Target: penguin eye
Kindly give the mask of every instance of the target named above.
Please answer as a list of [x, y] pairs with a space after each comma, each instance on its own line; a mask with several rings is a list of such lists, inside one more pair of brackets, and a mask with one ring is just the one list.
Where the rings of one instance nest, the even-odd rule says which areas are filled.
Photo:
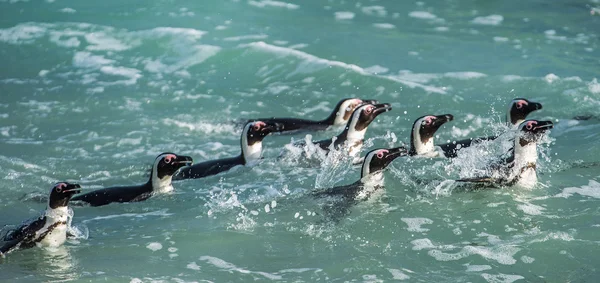
[[422, 123], [425, 125], [431, 125], [432, 123], [432, 121], [433, 119], [429, 117], [425, 119], [424, 119]]
[[164, 162], [168, 164], [174, 162], [176, 158], [174, 155], [168, 155], [163, 159], [164, 161]]
[[538, 124], [537, 123], [532, 121], [532, 122], [527, 123], [525, 127], [527, 130], [532, 130], [534, 125]]
[[370, 114], [373, 110], [373, 107], [368, 107], [367, 108], [366, 107], [364, 111], [366, 114]]
[[67, 185], [65, 183], [62, 183], [58, 184], [55, 188], [56, 192], [61, 193], [63, 190]]
[[376, 156], [380, 159], [384, 157], [384, 155], [383, 151], [379, 151], [381, 152], [378, 152]]
[[522, 109], [525, 105], [529, 104], [525, 101], [521, 100], [516, 102], [516, 108], [518, 109]]
[[256, 124], [253, 126], [253, 130], [258, 131], [259, 131], [261, 127], [259, 126], [261, 125]]

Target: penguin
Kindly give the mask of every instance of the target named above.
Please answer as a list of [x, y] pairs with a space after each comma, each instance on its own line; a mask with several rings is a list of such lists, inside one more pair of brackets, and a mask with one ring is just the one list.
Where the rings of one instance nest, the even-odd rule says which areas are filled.
[[57, 247], [62, 245], [66, 240], [68, 227], [72, 215], [72, 211], [68, 206], [69, 202], [73, 195], [80, 193], [80, 185], [65, 182], [61, 182], [54, 185], [50, 192], [49, 196], [48, 205], [45, 211], [39, 218], [24, 224], [17, 228], [8, 232], [2, 239], [2, 244], [0, 247], [0, 257], [19, 248], [30, 248], [37, 245], [44, 247]]
[[[506, 124], [509, 128], [514, 129], [518, 127], [526, 118], [532, 112], [542, 109], [542, 104], [540, 103], [534, 102], [524, 98], [515, 98], [510, 102], [506, 116]], [[460, 149], [465, 148], [477, 143], [494, 140], [498, 138], [498, 136], [490, 136], [486, 137], [482, 137], [465, 139], [438, 145], [444, 152], [446, 157], [451, 158], [457, 157], [457, 153]]]
[[383, 171], [392, 161], [399, 157], [406, 156], [409, 151], [404, 147], [397, 147], [388, 149], [374, 149], [367, 153], [363, 161], [361, 172], [361, 178], [352, 184], [325, 189], [312, 191], [312, 196], [316, 198], [327, 198], [330, 202], [326, 203], [323, 208], [328, 219], [338, 223], [343, 217], [348, 214], [350, 207], [361, 201], [365, 201], [374, 193], [384, 187], [384, 178]]
[[369, 103], [370, 104], [376, 104], [379, 102], [375, 100], [366, 100], [355, 98], [344, 98], [338, 102], [333, 111], [326, 119], [318, 121], [294, 118], [261, 118], [247, 121], [249, 122], [260, 121], [268, 123], [276, 123], [280, 125], [275, 132], [286, 133], [297, 132], [301, 130], [322, 131], [332, 127], [345, 125], [347, 123], [355, 109], [361, 105]]
[[207, 161], [182, 168], [175, 174], [174, 179], [177, 180], [202, 178], [220, 173], [229, 170], [234, 167], [240, 165], [255, 165], [262, 157], [262, 140], [271, 133], [276, 131], [280, 127], [279, 123], [274, 123], [270, 122], [266, 123], [262, 121], [254, 121], [246, 124], [241, 135], [241, 154], [235, 157]]
[[86, 203], [92, 206], [101, 206], [116, 202], [122, 203], [125, 202], [134, 202], [143, 201], [149, 198], [156, 193], [165, 193], [173, 191], [172, 180], [173, 174], [179, 169], [187, 165], [191, 165], [193, 161], [191, 157], [166, 152], [157, 156], [154, 162], [149, 180], [145, 184], [133, 186], [125, 186], [111, 187], [97, 190], [81, 195], [76, 196], [72, 200]]
[[[347, 151], [351, 157], [355, 157], [359, 153], [362, 148], [364, 138], [367, 128], [370, 124], [379, 114], [387, 112], [392, 109], [391, 105], [387, 103], [380, 104], [364, 104], [355, 110], [342, 133], [331, 139], [317, 141], [312, 143], [327, 154], [332, 146], [335, 149], [343, 149]], [[300, 147], [305, 145], [304, 141], [292, 144], [293, 147]]]
[[409, 156], [430, 157], [438, 157], [446, 154], [442, 149], [434, 145], [434, 136], [438, 129], [444, 124], [454, 119], [453, 115], [449, 114], [445, 114], [443, 115], [427, 115], [417, 118], [413, 124], [411, 134]]
[[517, 133], [514, 139], [514, 146], [509, 152], [509, 156], [497, 163], [491, 164], [490, 168], [491, 172], [488, 176], [458, 179], [457, 182], [476, 184], [487, 187], [492, 186], [494, 187], [499, 186], [503, 187], [515, 185], [526, 188], [532, 188], [537, 182], [537, 176], [536, 172], [537, 166], [537, 144], [549, 129], [553, 129], [553, 123], [550, 121], [526, 120], [518, 126]]

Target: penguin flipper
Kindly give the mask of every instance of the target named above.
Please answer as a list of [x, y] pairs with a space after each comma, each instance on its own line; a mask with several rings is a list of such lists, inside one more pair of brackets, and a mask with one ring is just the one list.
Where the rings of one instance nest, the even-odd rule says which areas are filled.
[[5, 254], [11, 251], [18, 246], [22, 246], [26, 248], [30, 247], [30, 245], [18, 245], [21, 243], [35, 236], [37, 231], [38, 231], [44, 227], [46, 221], [46, 217], [42, 216], [33, 221], [29, 223], [24, 224], [18, 228], [7, 233], [2, 240], [4, 242], [0, 250], [0, 254]]

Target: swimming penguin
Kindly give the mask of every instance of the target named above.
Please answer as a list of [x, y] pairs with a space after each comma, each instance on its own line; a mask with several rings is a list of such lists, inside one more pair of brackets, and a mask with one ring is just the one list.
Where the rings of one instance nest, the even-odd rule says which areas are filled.
[[73, 195], [80, 192], [80, 185], [62, 182], [57, 184], [51, 189], [49, 197], [48, 205], [45, 211], [40, 217], [9, 232], [3, 237], [0, 249], [0, 256], [10, 252], [18, 248], [30, 248], [37, 245], [45, 247], [57, 247], [61, 245], [66, 241], [69, 222], [69, 218], [72, 217], [72, 211], [68, 208], [68, 204]]
[[240, 165], [252, 165], [258, 162], [262, 157], [262, 140], [268, 135], [278, 129], [279, 123], [267, 123], [260, 121], [246, 123], [241, 135], [241, 154], [235, 157], [206, 161], [182, 168], [175, 174], [174, 179], [176, 180], [202, 178], [220, 173], [229, 170], [234, 167]]
[[413, 124], [411, 135], [409, 156], [436, 157], [448, 154], [442, 148], [434, 145], [434, 136], [437, 130], [444, 124], [454, 119], [453, 115], [449, 114], [442, 115], [427, 115], [417, 118]]
[[347, 215], [351, 206], [361, 201], [366, 200], [374, 193], [384, 187], [384, 178], [383, 171], [394, 159], [408, 155], [408, 150], [404, 147], [398, 147], [387, 149], [374, 149], [367, 153], [362, 164], [361, 174], [361, 178], [357, 181], [349, 185], [335, 187], [322, 190], [317, 190], [312, 193], [313, 196], [319, 198], [326, 198], [328, 201], [323, 208], [325, 214], [328, 220], [339, 222], [343, 216]]
[[[510, 102], [506, 116], [506, 124], [511, 128], [517, 128], [526, 118], [529, 114], [537, 110], [542, 109], [542, 104], [528, 100], [524, 98], [515, 98]], [[483, 141], [489, 141], [497, 139], [499, 136], [489, 136], [487, 137], [471, 138], [438, 145], [444, 152], [446, 157], [453, 158], [457, 156], [457, 152], [461, 149]]]
[[[387, 103], [381, 104], [364, 104], [355, 110], [342, 133], [341, 133], [332, 139], [322, 140], [313, 142], [316, 146], [327, 153], [332, 145], [336, 149], [342, 148], [347, 149], [350, 156], [356, 156], [360, 151], [362, 147], [364, 138], [367, 128], [370, 124], [379, 114], [384, 113], [392, 109], [391, 105]], [[305, 142], [299, 142], [292, 145], [292, 146], [297, 147], [304, 146]]]
[[247, 122], [260, 121], [268, 123], [276, 123], [280, 125], [275, 132], [289, 132], [301, 130], [307, 130], [318, 131], [325, 130], [332, 126], [341, 126], [345, 125], [356, 108], [363, 104], [369, 103], [374, 104], [379, 103], [375, 100], [364, 100], [356, 98], [346, 98], [339, 101], [332, 112], [326, 119], [318, 121], [294, 118], [263, 118], [251, 120]]
[[366, 190], [362, 190], [366, 187], [370, 187], [372, 189], [378, 189], [383, 187], [384, 183], [384, 179], [383, 170], [395, 159], [402, 156], [406, 156], [409, 152], [405, 147], [395, 147], [397, 148], [383, 149], [374, 149], [367, 153], [362, 164], [361, 174], [361, 178], [353, 184], [331, 188], [313, 192], [313, 196], [340, 196], [349, 200], [357, 200], [366, 199], [372, 191]]
[[93, 191], [76, 197], [71, 200], [76, 201], [86, 202], [92, 206], [101, 206], [116, 202], [122, 203], [125, 202], [134, 202], [143, 201], [149, 198], [156, 193], [164, 193], [172, 191], [174, 189], [171, 182], [173, 174], [182, 167], [192, 164], [192, 158], [188, 156], [184, 156], [166, 152], [157, 156], [154, 162], [149, 180], [144, 185], [128, 186], [122, 186], [106, 188]]
[[553, 128], [553, 123], [550, 121], [527, 120], [518, 125], [518, 132], [514, 139], [514, 146], [509, 152], [509, 157], [489, 167], [492, 173], [487, 176], [461, 179], [456, 181], [463, 182], [474, 183], [486, 186], [511, 186], [516, 185], [527, 188], [533, 187], [537, 182], [536, 166], [538, 156], [537, 151], [537, 144], [547, 131]]

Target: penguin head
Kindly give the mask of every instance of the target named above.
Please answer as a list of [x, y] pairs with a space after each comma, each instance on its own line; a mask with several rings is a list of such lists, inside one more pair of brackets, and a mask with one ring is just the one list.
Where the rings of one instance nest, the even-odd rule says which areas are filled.
[[281, 124], [275, 123], [259, 121], [254, 121], [246, 124], [242, 133], [241, 140], [242, 156], [246, 164], [251, 163], [257, 161], [261, 159], [262, 151], [262, 141], [265, 137], [271, 133], [279, 130], [282, 126]]
[[331, 116], [327, 119], [332, 125], [336, 126], [345, 125], [351, 117], [356, 108], [364, 104], [375, 104], [379, 102], [376, 100], [367, 100], [355, 98], [346, 98], [341, 100], [340, 100], [336, 106], [334, 111]]
[[77, 184], [73, 184], [66, 182], [61, 182], [54, 185], [50, 192], [49, 203], [49, 208], [55, 209], [61, 207], [67, 207], [68, 203], [72, 196], [80, 192], [81, 185]]
[[523, 122], [530, 113], [540, 109], [542, 109], [542, 104], [535, 102], [530, 101], [524, 98], [515, 98], [510, 102], [508, 111], [507, 116], [507, 122], [515, 126], [516, 126]]
[[553, 123], [550, 121], [527, 120], [519, 124], [518, 128], [519, 136], [519, 144], [522, 146], [526, 146], [527, 144], [534, 143], [538, 142], [540, 139], [548, 130], [553, 128]]
[[383, 103], [381, 104], [364, 104], [355, 110], [351, 118], [348, 122], [347, 127], [349, 131], [361, 132], [365, 130], [370, 124], [379, 114], [384, 113], [392, 109], [391, 105], [387, 103]]
[[153, 168], [153, 175], [159, 179], [163, 179], [166, 177], [170, 177], [179, 169], [185, 166], [192, 165], [193, 161], [191, 157], [187, 156], [179, 155], [169, 152], [164, 152], [166, 153], [162, 153], [156, 157]]
[[422, 154], [431, 150], [433, 150], [433, 137], [436, 131], [444, 124], [448, 122], [453, 120], [453, 115], [449, 114], [433, 116], [435, 115], [428, 115], [420, 117], [414, 122], [411, 134], [411, 154]]
[[242, 138], [246, 140], [246, 145], [251, 146], [257, 142], [261, 142], [266, 136], [273, 132], [278, 130], [282, 126], [277, 123], [266, 123], [262, 121], [254, 121], [246, 124], [242, 134]]
[[362, 178], [370, 174], [378, 172], [384, 169], [395, 159], [402, 156], [406, 156], [408, 154], [408, 150], [404, 147], [399, 147], [387, 149], [374, 149], [367, 153], [363, 162], [361, 174], [361, 178]]

